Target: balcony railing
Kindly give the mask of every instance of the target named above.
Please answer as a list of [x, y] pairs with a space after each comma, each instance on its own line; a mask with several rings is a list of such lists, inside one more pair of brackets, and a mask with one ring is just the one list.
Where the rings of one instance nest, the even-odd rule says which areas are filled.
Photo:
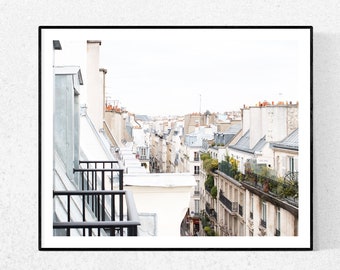
[[243, 206], [239, 205], [239, 211], [238, 211], [240, 216], [243, 216]]
[[206, 212], [210, 218], [211, 217], [214, 218], [216, 221], [217, 219], [217, 212], [212, 208], [211, 208], [210, 204], [206, 203]]
[[263, 226], [261, 227], [266, 228], [267, 226], [266, 227], [267, 224], [265, 220], [261, 219], [260, 222], [260, 226]]
[[[70, 237], [70, 229], [83, 229], [83, 236], [93, 236], [93, 229], [97, 229], [97, 237], [104, 233], [101, 228], [106, 232], [109, 231], [109, 233], [105, 233], [111, 236], [124, 236], [125, 233], [128, 236], [137, 236], [137, 226], [140, 225], [139, 219], [133, 198], [131, 192], [127, 191], [117, 191], [104, 190], [100, 191], [53, 191], [53, 197], [60, 196], [66, 196], [67, 200], [67, 221], [55, 222], [53, 224], [53, 229], [66, 229], [66, 235]], [[78, 221], [71, 220], [71, 211], [75, 209], [71, 209], [71, 196], [80, 196], [82, 199], [82, 208], [81, 210], [82, 220]], [[89, 196], [93, 196], [98, 208], [98, 215], [96, 221], [86, 221], [86, 209], [87, 205], [86, 201]], [[127, 214], [125, 218], [123, 211], [123, 204], [119, 204], [119, 209], [117, 214], [115, 205], [116, 203], [115, 196], [119, 196], [124, 195], [127, 209]], [[111, 218], [111, 220], [107, 220], [105, 213], [107, 210], [102, 202], [105, 201], [105, 196], [109, 196], [111, 200], [110, 213], [108, 214]], [[115, 221], [117, 217], [118, 221]]]
[[[241, 210], [237, 202], [232, 202], [227, 198], [224, 196], [222, 190], [220, 190], [219, 195], [219, 199], [222, 203], [228, 209], [233, 213], [235, 213], [239, 212], [240, 215], [243, 216], [243, 209], [241, 205]], [[242, 212], [242, 214], [240, 214], [240, 211]]]
[[253, 219], [253, 212], [250, 212], [250, 219]]
[[269, 193], [280, 198], [285, 198], [294, 203], [298, 203], [298, 172], [292, 173], [288, 173], [284, 179], [280, 181], [272, 178], [263, 176], [250, 172], [248, 172], [244, 177], [245, 181], [258, 189], [260, 189], [264, 192]]
[[232, 202], [223, 195], [221, 191], [220, 191], [219, 195], [219, 199], [227, 208], [228, 209], [231, 211], [232, 211]]
[[[79, 161], [79, 168], [74, 169], [74, 178], [78, 185], [79, 190], [53, 191], [53, 198], [63, 201], [67, 214], [67, 220], [58, 221], [53, 223], [53, 229], [66, 229], [66, 235], [70, 236], [70, 229], [82, 229], [83, 236], [93, 236], [93, 229], [97, 229], [97, 235], [109, 235], [113, 236], [120, 235], [137, 236], [137, 226], [140, 225], [138, 216], [132, 194], [128, 191], [123, 191], [123, 169], [118, 168], [117, 161]], [[81, 212], [82, 220], [76, 220], [75, 211]], [[116, 178], [118, 181], [118, 186], [119, 190], [114, 190], [114, 182]], [[76, 204], [76, 197], [81, 200], [81, 206]], [[126, 207], [126, 217], [124, 214], [124, 198]], [[86, 216], [86, 212], [92, 213], [90, 217]], [[107, 181], [110, 185], [110, 191], [106, 185]]]
[[123, 171], [125, 170], [118, 167], [118, 161], [79, 161], [79, 167], [74, 169], [75, 176], [80, 175], [79, 183], [78, 187], [82, 190], [89, 190], [90, 187], [93, 190], [106, 190], [105, 184], [107, 178], [110, 182], [110, 187], [113, 191], [114, 184], [114, 180], [117, 179], [119, 186], [119, 190], [123, 190]]
[[276, 229], [275, 232], [275, 236], [280, 236], [281, 235], [280, 230]]

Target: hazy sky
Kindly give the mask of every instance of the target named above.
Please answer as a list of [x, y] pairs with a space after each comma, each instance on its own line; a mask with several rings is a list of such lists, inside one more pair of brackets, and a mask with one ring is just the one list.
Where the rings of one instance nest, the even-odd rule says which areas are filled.
[[108, 95], [110, 99], [117, 100], [131, 112], [138, 114], [165, 115], [184, 114], [201, 111], [221, 112], [240, 109], [244, 104], [251, 105], [263, 100], [272, 101], [286, 100], [296, 102], [298, 98], [299, 80], [298, 70], [299, 58], [299, 48], [297, 39], [280, 35], [254, 35], [242, 34], [235, 35], [224, 29], [207, 30], [173, 29], [126, 29], [114, 31], [108, 40], [103, 39], [100, 50], [101, 66], [108, 70], [106, 81]]

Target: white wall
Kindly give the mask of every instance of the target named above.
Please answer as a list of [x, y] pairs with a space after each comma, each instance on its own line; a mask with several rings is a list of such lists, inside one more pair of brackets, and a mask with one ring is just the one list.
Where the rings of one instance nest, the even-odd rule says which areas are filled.
[[[5, 233], [2, 238], [2, 259], [0, 263], [1, 268], [22, 269], [26, 268], [37, 269], [41, 268], [50, 269], [70, 268], [77, 256], [77, 266], [86, 269], [106, 269], [112, 267], [112, 261], [122, 269], [130, 269], [139, 265], [141, 269], [158, 269], [165, 264], [168, 269], [186, 268], [191, 269], [204, 269], [216, 265], [226, 268], [245, 269], [285, 269], [290, 268], [311, 269], [336, 269], [340, 263], [339, 220], [339, 212], [328, 213], [329, 205], [340, 205], [339, 189], [337, 182], [340, 142], [335, 134], [340, 133], [340, 108], [337, 103], [340, 98], [340, 79], [340, 56], [338, 52], [340, 45], [340, 22], [338, 1], [303, 0], [299, 1], [213, 1], [171, 1], [148, 5], [149, 1], [93, 2], [84, 5], [83, 1], [67, 1], [63, 0], [53, 3], [46, 1], [37, 2], [11, 1], [2, 7], [2, 33], [4, 37], [0, 52], [2, 63], [0, 86], [2, 95], [1, 102], [1, 125], [6, 127], [0, 134], [2, 144], [1, 153], [17, 153], [2, 160], [2, 179], [15, 179], [15, 181], [6, 181], [6, 188], [1, 189], [1, 222], [3, 230], [9, 232], [13, 231], [13, 222], [32, 225], [12, 233]], [[42, 252], [37, 249], [37, 229], [38, 225], [37, 210], [37, 181], [38, 177], [37, 160], [37, 122], [38, 25], [50, 25], [218, 25], [314, 25], [314, 100], [313, 104], [314, 126], [314, 244], [315, 252], [297, 252], [275, 251], [275, 260], [265, 252], [184, 252], [179, 251], [163, 252], [94, 252], [96, 260], [86, 252]], [[25, 104], [25, 122], [20, 113], [13, 109], [14, 104]], [[328, 185], [324, 185], [322, 179], [327, 179]], [[25, 136], [19, 136], [23, 131], [25, 129]], [[18, 161], [23, 165], [17, 167]]]

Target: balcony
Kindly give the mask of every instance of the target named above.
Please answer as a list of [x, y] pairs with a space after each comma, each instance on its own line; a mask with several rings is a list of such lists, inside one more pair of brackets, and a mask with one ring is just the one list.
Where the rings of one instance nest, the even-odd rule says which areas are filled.
[[[67, 190], [53, 191], [53, 197], [56, 203], [63, 206], [66, 212], [65, 219], [53, 222], [53, 228], [65, 233], [66, 236], [70, 236], [72, 232], [76, 231], [84, 236], [137, 236], [137, 226], [140, 224], [132, 193], [128, 191], [123, 190], [123, 169], [118, 168], [117, 161], [79, 161], [79, 168], [74, 169], [74, 177], [75, 181], [78, 186], [78, 190]], [[116, 184], [114, 180], [118, 181], [118, 190], [113, 190]], [[110, 189], [106, 188], [107, 181], [110, 185]]]
[[260, 222], [260, 226], [264, 228], [268, 227], [265, 225], [267, 225], [265, 220], [261, 219]]
[[239, 205], [239, 207], [238, 212], [240, 216], [243, 216], [243, 206]]
[[[220, 190], [219, 195], [219, 199], [224, 206], [232, 213], [237, 214], [235, 213], [240, 212], [240, 210], [239, 206], [237, 202], [232, 202], [227, 198], [224, 196], [222, 190]], [[243, 213], [243, 209], [241, 205], [241, 209], [242, 215], [240, 214], [242, 217]]]
[[[66, 236], [70, 236], [71, 232], [71, 229], [81, 229], [83, 236], [90, 236], [94, 235], [93, 230], [96, 229], [96, 235], [99, 236], [103, 235], [118, 236], [137, 236], [137, 227], [140, 223], [131, 192], [127, 191], [113, 191], [106, 190], [102, 191], [53, 191], [53, 197], [60, 197], [65, 196], [67, 199], [67, 221], [55, 222], [52, 224], [54, 229], [66, 229]], [[78, 221], [71, 220], [72, 213], [71, 204], [71, 196], [80, 196], [82, 199], [82, 207], [81, 212], [82, 216], [82, 220]], [[96, 211], [97, 215], [97, 221], [86, 221], [87, 218], [85, 209], [89, 206], [86, 202], [90, 196], [94, 199], [91, 200], [97, 207]], [[116, 201], [116, 196], [122, 197], [123, 194], [125, 197], [125, 202], [127, 206], [127, 216], [124, 217], [123, 203], [119, 203], [119, 209], [117, 214], [115, 207]], [[108, 213], [104, 203], [106, 196], [110, 197], [111, 205], [110, 213]], [[108, 214], [111, 218], [111, 220], [107, 220]], [[115, 220], [118, 216], [118, 221]]]
[[217, 212], [212, 208], [211, 207], [209, 203], [206, 203], [206, 210], [205, 208], [207, 215], [208, 213], [208, 216], [215, 219], [216, 221], [217, 219]]
[[253, 219], [253, 212], [250, 212], [250, 219]]
[[298, 172], [291, 172], [287, 173], [285, 177], [281, 180], [273, 179], [269, 177], [262, 176], [248, 171], [244, 177], [244, 182], [250, 185], [263, 192], [271, 195], [280, 199], [284, 199], [288, 202], [293, 205], [298, 206]]

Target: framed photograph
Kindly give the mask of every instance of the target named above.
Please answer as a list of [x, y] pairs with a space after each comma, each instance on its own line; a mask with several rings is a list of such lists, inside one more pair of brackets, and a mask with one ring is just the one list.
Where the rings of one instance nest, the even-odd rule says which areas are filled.
[[106, 27], [40, 26], [39, 34], [39, 250], [313, 250], [312, 197], [312, 54], [312, 26], [306, 26], [158, 26]]

